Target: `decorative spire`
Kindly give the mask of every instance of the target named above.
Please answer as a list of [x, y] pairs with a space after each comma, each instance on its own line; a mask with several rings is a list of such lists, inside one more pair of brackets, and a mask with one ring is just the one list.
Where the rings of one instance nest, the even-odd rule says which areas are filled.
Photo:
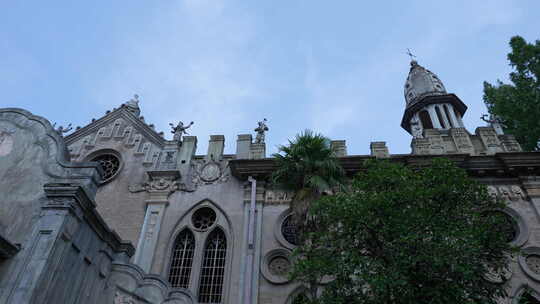
[[133, 98], [128, 101], [125, 103], [124, 104], [128, 109], [129, 110], [137, 116], [139, 116], [140, 112], [140, 109], [138, 105], [139, 103], [139, 95], [135, 94], [134, 94]]
[[441, 80], [433, 73], [422, 66], [415, 60], [413, 59], [414, 55], [410, 54], [411, 58], [410, 66], [411, 65], [410, 71], [405, 84], [404, 93], [407, 106], [408, 107], [414, 104], [427, 96], [434, 96], [447, 94], [446, 90]]

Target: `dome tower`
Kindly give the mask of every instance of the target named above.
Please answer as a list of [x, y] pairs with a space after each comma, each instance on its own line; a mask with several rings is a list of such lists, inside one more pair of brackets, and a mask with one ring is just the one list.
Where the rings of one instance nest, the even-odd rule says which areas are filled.
[[462, 119], [467, 107], [456, 95], [447, 92], [441, 80], [433, 73], [422, 66], [416, 61], [412, 59], [410, 70], [405, 84], [404, 95], [406, 102], [406, 108], [402, 119], [401, 126], [416, 138], [423, 138], [424, 130], [429, 129], [434, 129], [447, 130], [451, 128], [464, 128]]

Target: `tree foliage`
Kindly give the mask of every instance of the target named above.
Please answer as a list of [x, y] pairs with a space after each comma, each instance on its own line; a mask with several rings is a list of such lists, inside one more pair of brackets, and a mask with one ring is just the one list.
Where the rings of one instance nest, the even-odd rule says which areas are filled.
[[355, 177], [348, 191], [323, 197], [314, 203], [310, 211], [315, 225], [310, 226], [306, 243], [296, 249], [297, 260], [292, 271], [292, 278], [302, 282], [312, 291], [316, 289], [313, 285], [324, 286], [316, 297], [313, 291], [311, 303], [335, 304], [340, 303], [365, 304], [470, 303], [495, 304], [495, 298], [505, 295], [501, 285], [492, 283], [484, 279], [488, 266], [495, 272], [500, 271], [506, 266], [508, 253], [512, 251], [502, 227], [508, 223], [500, 216], [493, 216], [505, 205], [489, 196], [485, 187], [467, 177], [466, 172], [447, 160], [437, 159], [430, 166], [417, 170], [387, 161], [371, 161], [366, 163], [367, 170]]
[[536, 150], [540, 149], [539, 142], [540, 136], [540, 39], [533, 44], [527, 43], [521, 36], [516, 36], [510, 39], [510, 45], [512, 50], [507, 57], [513, 70], [509, 76], [511, 84], [506, 84], [498, 80], [495, 86], [484, 81], [484, 100], [490, 113], [494, 114], [500, 118], [507, 132], [515, 136], [525, 150]]
[[271, 178], [273, 183], [277, 186], [283, 189], [293, 191], [294, 195], [292, 202], [292, 207], [295, 221], [299, 227], [300, 231], [300, 242], [302, 239], [302, 229], [306, 221], [310, 203], [321, 195], [323, 192], [331, 190], [335, 187], [340, 185], [343, 180], [344, 172], [339, 163], [332, 148], [330, 139], [322, 135], [306, 129], [304, 132], [297, 135], [294, 140], [289, 140], [289, 144], [285, 146], [278, 146], [279, 153], [272, 154], [277, 164], [277, 168], [273, 173]]

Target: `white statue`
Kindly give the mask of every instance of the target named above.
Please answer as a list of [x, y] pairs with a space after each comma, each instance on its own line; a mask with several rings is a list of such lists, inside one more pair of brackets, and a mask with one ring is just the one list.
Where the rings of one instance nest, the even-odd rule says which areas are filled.
[[175, 141], [176, 141], [180, 142], [184, 134], [188, 135], [188, 133], [186, 130], [191, 127], [194, 123], [192, 120], [189, 125], [185, 126], [184, 126], [183, 122], [180, 121], [175, 127], [174, 124], [170, 123], [168, 124], [170, 125], [172, 129], [171, 133], [174, 134], [173, 139]]
[[53, 124], [53, 129], [61, 136], [63, 136], [63, 134], [68, 132], [72, 130], [72, 125], [70, 122], [66, 128], [65, 128], [62, 126], [58, 126], [60, 127], [56, 128], [56, 123]]
[[502, 120], [497, 115], [491, 114], [485, 114], [480, 117], [483, 121], [484, 121], [488, 123], [495, 131], [497, 135], [504, 135], [504, 125], [502, 124]]
[[417, 116], [413, 116], [413, 117], [411, 120], [411, 132], [414, 138], [423, 138], [422, 130], [423, 131], [419, 120]]
[[253, 130], [256, 132], [257, 132], [255, 143], [264, 143], [265, 141], [265, 132], [269, 130], [269, 129], [266, 124], [267, 120], [265, 117], [263, 120], [258, 122], [258, 127]]

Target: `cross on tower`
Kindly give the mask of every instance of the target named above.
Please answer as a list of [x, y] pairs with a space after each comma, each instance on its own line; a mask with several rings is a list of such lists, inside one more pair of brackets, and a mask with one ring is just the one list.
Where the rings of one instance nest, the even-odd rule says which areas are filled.
[[417, 57], [411, 52], [409, 48], [407, 48], [407, 50], [406, 54], [409, 55], [409, 56], [411, 60], [411, 61], [415, 60], [413, 59]]

